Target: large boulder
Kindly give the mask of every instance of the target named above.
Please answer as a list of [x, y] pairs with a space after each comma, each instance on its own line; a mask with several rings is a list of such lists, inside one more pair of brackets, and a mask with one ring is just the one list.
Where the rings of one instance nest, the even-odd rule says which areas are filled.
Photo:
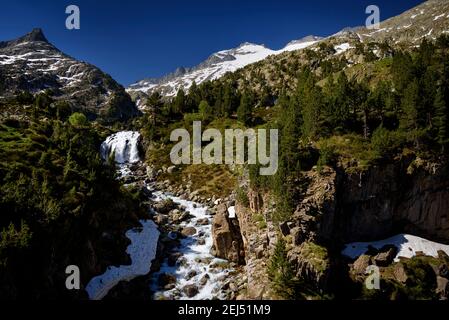
[[371, 264], [371, 257], [368, 255], [363, 254], [359, 257], [353, 264], [351, 268], [351, 272], [355, 277], [364, 276], [366, 273], [367, 269]]
[[219, 258], [225, 259], [240, 264], [244, 264], [244, 250], [242, 238], [238, 222], [238, 219], [229, 219], [226, 204], [220, 204], [217, 208], [217, 212], [214, 217], [212, 229], [213, 243], [212, 254]]
[[381, 249], [379, 253], [374, 257], [374, 260], [377, 266], [382, 267], [386, 267], [390, 265], [393, 261], [397, 253], [397, 248], [393, 246], [388, 246], [386, 247]]
[[197, 286], [195, 285], [186, 285], [183, 289], [183, 291], [186, 295], [187, 297], [192, 298], [197, 295], [199, 291]]
[[165, 199], [165, 200], [155, 203], [154, 206], [155, 211], [162, 214], [166, 214], [170, 212], [172, 210], [176, 208], [176, 204], [170, 199]]
[[181, 230], [181, 234], [185, 237], [189, 237], [194, 235], [198, 232], [197, 231], [194, 227], [186, 227]]

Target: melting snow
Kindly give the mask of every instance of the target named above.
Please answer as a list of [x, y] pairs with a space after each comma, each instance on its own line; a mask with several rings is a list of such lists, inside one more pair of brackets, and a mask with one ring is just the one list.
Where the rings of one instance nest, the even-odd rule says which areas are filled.
[[353, 48], [349, 43], [345, 43], [338, 45], [333, 48], [337, 51], [336, 52], [335, 54], [337, 55], [341, 54], [350, 49]]
[[234, 218], [236, 217], [236, 213], [235, 206], [232, 206], [228, 208], [228, 212], [229, 218], [233, 219]]
[[420, 12], [411, 16], [411, 19], [414, 19], [418, 16], [424, 14], [424, 10], [421, 10]]
[[437, 16], [434, 18], [434, 22], [435, 21], [445, 16], [447, 14], [442, 14]]
[[279, 52], [279, 53], [292, 51], [301, 50], [308, 47], [313, 45], [319, 41], [309, 41], [307, 42], [297, 43], [293, 43], [289, 44], [284, 48], [277, 52]]
[[121, 281], [129, 281], [138, 276], [145, 275], [150, 272], [151, 264], [156, 255], [159, 233], [156, 224], [150, 220], [145, 221], [141, 220], [142, 227], [141, 231], [133, 229], [128, 231], [125, 235], [131, 240], [131, 244], [127, 247], [127, 252], [130, 256], [132, 261], [132, 265], [124, 265], [117, 267], [113, 266], [108, 268], [105, 273], [90, 280], [86, 287], [86, 290], [91, 300], [100, 300], [106, 296], [109, 291]]
[[446, 245], [424, 239], [416, 236], [405, 234], [402, 234], [395, 236], [388, 239], [374, 242], [356, 242], [347, 244], [342, 252], [342, 254], [353, 259], [355, 259], [368, 251], [368, 247], [371, 246], [377, 249], [380, 249], [386, 245], [394, 245], [399, 250], [394, 260], [399, 262], [399, 257], [411, 258], [415, 256], [417, 252], [422, 252], [426, 255], [436, 257], [438, 257], [438, 251], [440, 250], [449, 255], [449, 245]]

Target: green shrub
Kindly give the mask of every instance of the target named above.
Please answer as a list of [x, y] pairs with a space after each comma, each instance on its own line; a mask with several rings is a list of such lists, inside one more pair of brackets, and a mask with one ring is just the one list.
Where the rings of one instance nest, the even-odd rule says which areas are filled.
[[388, 156], [398, 149], [402, 145], [404, 141], [403, 137], [401, 133], [397, 131], [390, 131], [386, 129], [382, 126], [379, 126], [374, 132], [371, 139], [371, 145], [374, 150], [378, 155], [380, 157]]
[[84, 114], [77, 112], [75, 113], [73, 113], [69, 118], [69, 122], [72, 126], [77, 127], [82, 127], [87, 126], [89, 122], [88, 122], [87, 118]]
[[331, 145], [327, 143], [324, 143], [321, 147], [320, 151], [320, 155], [317, 164], [318, 171], [321, 171], [324, 166], [332, 164], [335, 160], [336, 156], [335, 155], [335, 148]]
[[248, 207], [249, 207], [249, 200], [246, 191], [242, 188], [238, 188], [237, 191], [237, 198], [238, 202], [242, 204], [243, 206]]

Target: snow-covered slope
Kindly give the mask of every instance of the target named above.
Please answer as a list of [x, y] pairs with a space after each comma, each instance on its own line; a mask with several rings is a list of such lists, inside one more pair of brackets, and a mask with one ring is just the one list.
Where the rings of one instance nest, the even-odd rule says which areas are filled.
[[232, 49], [220, 51], [212, 55], [205, 61], [199, 65], [193, 68], [180, 68], [173, 73], [158, 79], [145, 79], [129, 86], [127, 90], [130, 93], [138, 91], [146, 93], [154, 91], [159, 91], [165, 96], [175, 96], [180, 88], [187, 90], [191, 86], [194, 81], [198, 84], [208, 80], [214, 80], [219, 78], [229, 72], [233, 72], [248, 65], [265, 59], [271, 55], [277, 55], [289, 51], [293, 51], [303, 49], [317, 43], [322, 38], [311, 36], [299, 40], [293, 41], [283, 48], [279, 50], [272, 50], [262, 45], [250, 43], [242, 43], [239, 47]]
[[156, 224], [151, 220], [140, 220], [142, 226], [141, 230], [134, 229], [127, 231], [126, 236], [131, 240], [131, 244], [127, 247], [127, 252], [130, 256], [132, 261], [132, 265], [110, 266], [105, 273], [90, 280], [86, 287], [86, 290], [91, 300], [100, 300], [104, 298], [111, 289], [121, 281], [129, 281], [139, 276], [145, 275], [149, 273], [151, 269], [151, 265], [156, 256], [157, 247], [159, 236], [159, 232]]
[[438, 251], [440, 250], [449, 255], [449, 245], [446, 245], [430, 241], [416, 236], [405, 234], [401, 234], [390, 238], [374, 242], [359, 242], [347, 244], [345, 248], [342, 252], [342, 254], [353, 259], [354, 259], [367, 252], [369, 246], [379, 249], [387, 245], [393, 245], [399, 250], [394, 261], [398, 261], [400, 257], [410, 258], [416, 256], [417, 252], [421, 252], [428, 256], [438, 257]]

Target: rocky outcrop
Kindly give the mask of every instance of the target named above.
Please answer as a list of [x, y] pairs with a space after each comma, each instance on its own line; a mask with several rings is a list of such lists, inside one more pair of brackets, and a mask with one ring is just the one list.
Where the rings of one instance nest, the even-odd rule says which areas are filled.
[[247, 195], [249, 207], [246, 207], [244, 203], [237, 201], [236, 206], [236, 215], [239, 222], [241, 234], [244, 246], [246, 264], [244, 269], [246, 284], [244, 292], [240, 293], [239, 299], [255, 299], [259, 300], [264, 299], [272, 299], [276, 296], [272, 289], [267, 273], [267, 264], [269, 260], [270, 253], [276, 242], [277, 238], [274, 226], [270, 222], [265, 229], [261, 227], [254, 221], [254, 216], [261, 213], [269, 213], [273, 208], [273, 203], [268, 194], [261, 193], [256, 190], [249, 190]]
[[306, 241], [317, 242], [336, 246], [349, 242], [378, 240], [402, 232], [414, 234], [429, 239], [442, 242], [449, 241], [449, 216], [447, 212], [449, 205], [449, 193], [448, 168], [426, 163], [420, 159], [406, 160], [380, 166], [374, 166], [364, 172], [348, 173], [341, 169], [324, 168], [320, 173], [314, 170], [304, 173], [302, 180], [307, 181], [308, 187], [290, 220], [281, 225], [281, 231], [284, 236], [290, 235], [296, 247]]
[[331, 271], [331, 266], [328, 254], [327, 249], [312, 242], [304, 242], [299, 247], [295, 246], [289, 251], [288, 256], [289, 260], [294, 268], [297, 278], [307, 282], [313, 284], [318, 291], [323, 291], [327, 289], [329, 276]]
[[298, 205], [291, 219], [285, 223], [283, 234], [292, 236], [293, 244], [297, 246], [306, 241], [318, 241], [332, 234], [335, 223], [337, 203], [337, 174], [332, 168], [324, 168], [320, 173], [314, 170], [306, 172], [302, 180], [308, 181], [309, 185], [306, 191], [303, 195], [302, 201]]
[[[288, 254], [289, 260], [294, 267], [297, 277], [314, 285], [318, 292], [330, 287], [334, 284], [332, 268], [336, 265], [343, 265], [339, 253], [342, 244], [355, 241], [367, 241], [381, 239], [396, 233], [408, 232], [441, 242], [449, 241], [449, 226], [447, 212], [449, 205], [449, 194], [448, 169], [419, 159], [404, 159], [393, 163], [374, 166], [362, 172], [325, 167], [319, 172], [314, 168], [307, 172], [303, 172], [299, 180], [308, 187], [301, 194], [295, 211], [290, 219], [278, 225], [274, 225], [269, 219], [275, 207], [273, 200], [268, 194], [249, 189], [247, 193], [247, 207], [242, 203], [237, 202], [236, 211], [245, 251], [247, 282], [247, 298], [267, 297], [270, 284], [266, 275], [266, 264], [269, 259], [271, 250], [279, 235], [285, 237], [290, 244]], [[370, 256], [362, 256], [352, 265], [350, 273], [353, 279], [364, 279], [367, 265], [376, 265], [381, 268], [390, 267], [397, 252], [395, 248], [385, 247]], [[395, 265], [394, 273], [396, 283], [405, 283], [408, 277], [401, 265]], [[254, 216], [263, 217], [267, 228], [259, 228]]]
[[433, 240], [443, 241], [449, 241], [449, 216], [447, 210], [449, 206], [449, 193], [448, 168], [426, 163], [418, 158], [412, 161], [402, 161], [381, 166], [372, 167], [368, 171], [358, 174], [343, 175], [337, 191], [338, 203], [337, 211], [333, 217], [329, 216], [334, 223], [334, 229], [322, 234], [326, 238], [330, 239], [338, 236], [343, 241], [368, 241], [382, 238], [398, 232], [410, 233]]
[[243, 244], [238, 219], [230, 219], [228, 213], [227, 207], [224, 203], [217, 207], [215, 216], [214, 216], [212, 229], [213, 239], [213, 255], [217, 257], [225, 259], [235, 263], [241, 264], [244, 263], [244, 253]]

